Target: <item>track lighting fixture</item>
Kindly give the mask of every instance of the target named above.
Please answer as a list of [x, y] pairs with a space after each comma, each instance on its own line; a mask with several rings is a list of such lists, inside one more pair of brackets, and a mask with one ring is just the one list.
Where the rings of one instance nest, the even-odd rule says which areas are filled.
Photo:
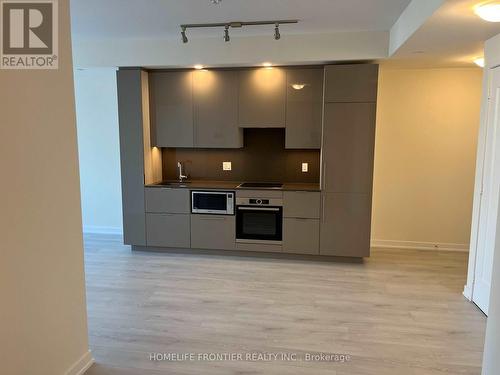
[[182, 42], [187, 44], [188, 40], [186, 33], [187, 28], [195, 28], [218, 27], [224, 27], [223, 40], [226, 42], [230, 41], [229, 28], [240, 28], [244, 26], [272, 25], [275, 25], [274, 34], [274, 39], [278, 41], [281, 37], [279, 27], [282, 24], [287, 24], [298, 23], [298, 20], [271, 20], [267, 21], [234, 22], [224, 23], [216, 23], [194, 24], [184, 24], [180, 25], [181, 29]]
[[183, 43], [187, 43], [188, 41], [188, 39], [186, 35], [186, 28], [187, 27], [183, 26], [181, 28], [181, 33], [182, 41]]

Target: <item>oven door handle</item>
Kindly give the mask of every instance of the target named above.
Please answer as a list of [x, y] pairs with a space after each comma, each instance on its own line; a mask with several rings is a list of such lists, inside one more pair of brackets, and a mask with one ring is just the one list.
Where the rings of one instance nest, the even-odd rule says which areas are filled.
[[242, 210], [261, 211], [272, 211], [276, 212], [280, 211], [280, 208], [262, 207], [237, 207], [238, 210]]

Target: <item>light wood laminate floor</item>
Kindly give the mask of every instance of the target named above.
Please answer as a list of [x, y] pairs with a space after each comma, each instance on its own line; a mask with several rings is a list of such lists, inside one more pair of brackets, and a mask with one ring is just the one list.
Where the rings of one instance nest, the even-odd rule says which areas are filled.
[[[372, 257], [361, 263], [343, 263], [249, 257], [131, 252], [116, 236], [88, 235], [85, 239], [85, 257], [90, 345], [96, 362], [86, 374], [90, 375], [231, 374], [296, 374], [409, 375], [480, 374], [480, 369], [486, 318], [476, 307], [464, 299], [461, 293], [465, 282], [467, 253], [400, 250], [372, 250]], [[351, 355], [349, 362], [263, 361], [150, 361], [151, 352], [168, 353], [247, 353], [255, 352], [296, 353], [298, 358], [306, 353], [337, 353]]]

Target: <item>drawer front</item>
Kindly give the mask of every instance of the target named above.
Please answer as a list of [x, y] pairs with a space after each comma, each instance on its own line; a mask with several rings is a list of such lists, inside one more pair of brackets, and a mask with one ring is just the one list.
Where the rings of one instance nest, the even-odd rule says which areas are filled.
[[283, 196], [283, 191], [279, 190], [251, 190], [241, 189], [236, 191], [236, 197], [239, 198], [282, 198]]
[[305, 192], [299, 191], [295, 192], [287, 191], [284, 194], [284, 202], [283, 207], [284, 217], [299, 218], [314, 218], [316, 219], [320, 217], [320, 213], [321, 197], [319, 192]]
[[153, 213], [171, 213], [184, 214], [190, 213], [190, 195], [188, 189], [149, 187], [151, 188], [145, 188], [145, 204], [146, 212]]
[[146, 215], [146, 228], [147, 246], [171, 247], [178, 248], [190, 248], [190, 215], [186, 214], [156, 214], [150, 213]]
[[283, 248], [286, 253], [308, 254], [312, 254], [316, 255], [319, 254], [319, 242], [320, 228], [319, 219], [309, 219], [289, 218], [285, 218], [283, 232], [284, 237]]
[[191, 217], [191, 247], [195, 249], [210, 249], [235, 250], [235, 216], [205, 215], [197, 215], [193, 214]]
[[283, 248], [282, 245], [263, 244], [255, 243], [237, 242], [236, 245], [236, 250], [247, 251], [256, 252], [260, 252], [279, 253], [283, 252]]

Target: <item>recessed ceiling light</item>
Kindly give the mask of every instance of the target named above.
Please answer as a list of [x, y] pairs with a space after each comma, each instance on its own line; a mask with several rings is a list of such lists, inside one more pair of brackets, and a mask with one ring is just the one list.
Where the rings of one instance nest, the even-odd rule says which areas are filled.
[[267, 67], [272, 67], [272, 63], [268, 62], [264, 62], [263, 64], [262, 62], [262, 66]]
[[304, 88], [306, 85], [307, 84], [298, 83], [294, 83], [296, 84], [292, 84], [292, 88], [296, 90], [300, 90]]
[[490, 2], [485, 4], [479, 5], [474, 8], [475, 13], [481, 18], [489, 22], [500, 22], [500, 3], [496, 1], [494, 2]]
[[474, 63], [478, 66], [482, 68], [484, 68], [485, 64], [485, 62], [484, 58], [478, 58], [474, 60]]
[[197, 65], [194, 65], [194, 69], [198, 70], [202, 70], [203, 69], [203, 65], [199, 64], [195, 64]]

